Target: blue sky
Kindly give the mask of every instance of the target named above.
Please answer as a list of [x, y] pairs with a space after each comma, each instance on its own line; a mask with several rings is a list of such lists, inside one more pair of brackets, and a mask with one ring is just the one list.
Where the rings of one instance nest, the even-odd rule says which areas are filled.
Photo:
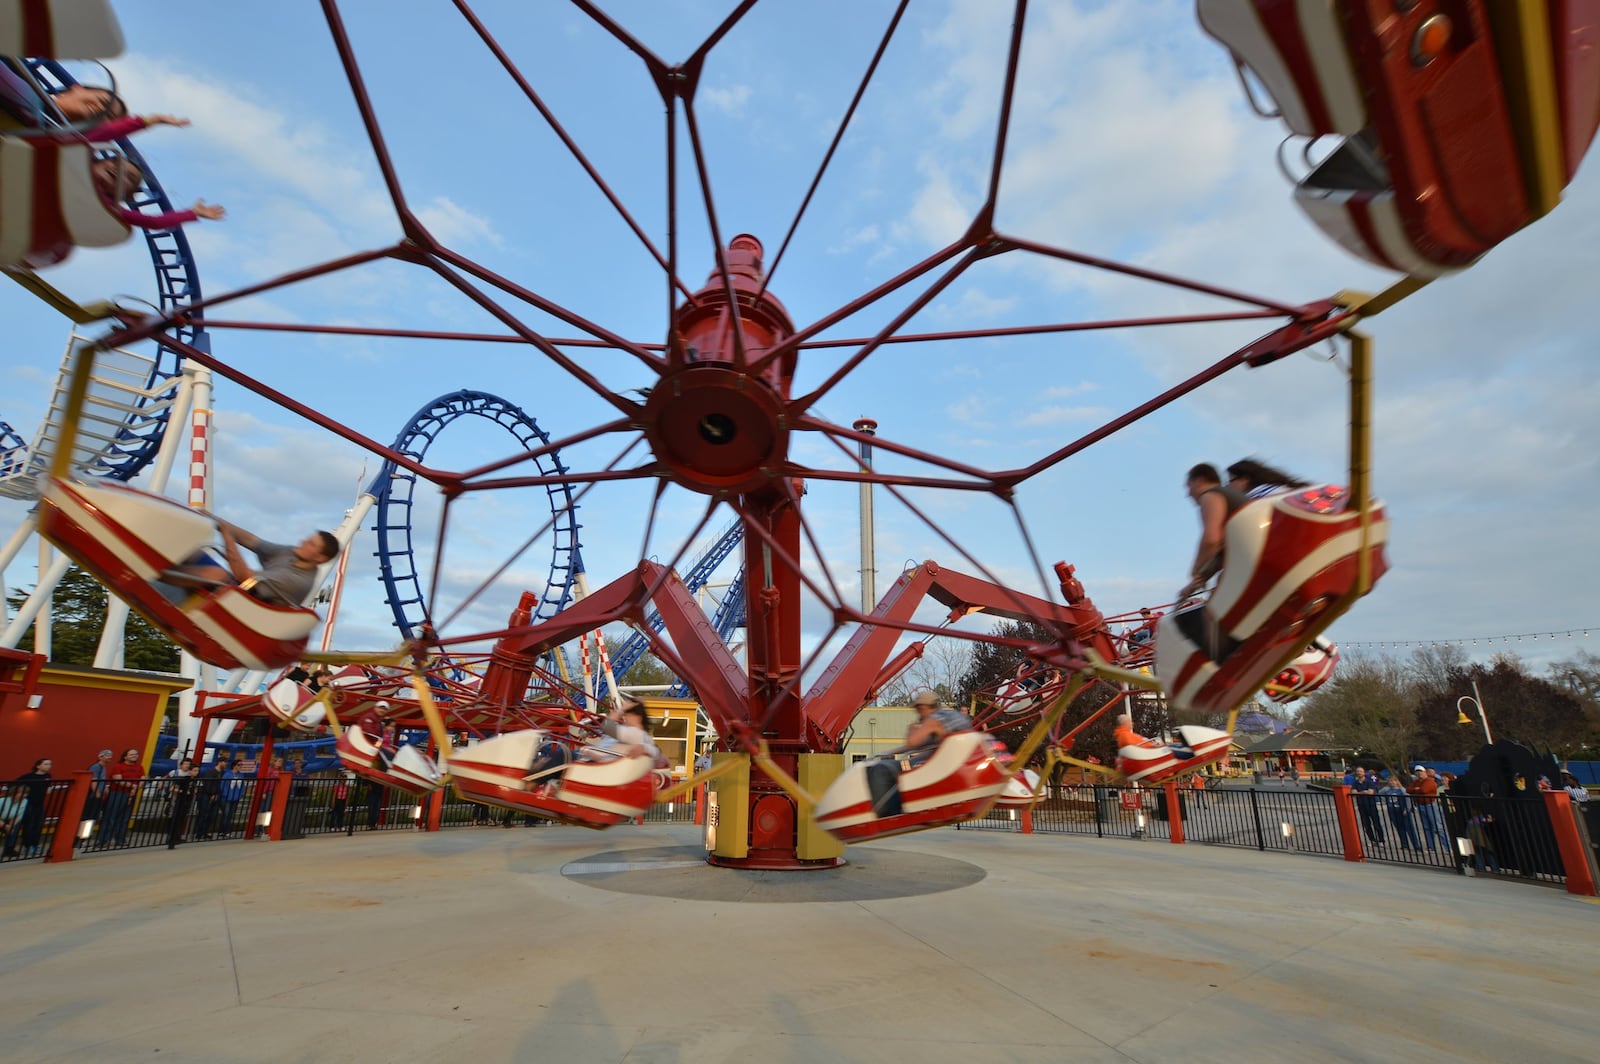
[[[1600, 335], [1591, 313], [1600, 236], [1600, 178], [1591, 159], [1552, 216], [1367, 326], [1377, 341], [1375, 488], [1390, 508], [1392, 572], [1331, 634], [1339, 641], [1421, 640], [1581, 629], [1600, 620], [1593, 555], [1600, 385], [1592, 366]], [[1392, 279], [1334, 247], [1297, 213], [1274, 159], [1282, 129], [1249, 113], [1224, 51], [1198, 29], [1189, 2], [1098, 3], [1032, 3], [997, 218], [1004, 231], [1298, 304]], [[222, 202], [229, 219], [189, 226], [206, 292], [219, 293], [338, 255], [392, 243], [400, 233], [317, 4], [236, 5], [120, 0], [128, 53], [109, 64], [135, 111], [184, 113], [194, 126], [145, 132], [137, 143], [176, 202]], [[661, 272], [449, 4], [357, 2], [343, 13], [410, 203], [447, 244], [628, 338], [657, 343], [666, 331]], [[929, 254], [967, 227], [986, 182], [1009, 20], [992, 0], [914, 3], [772, 285], [798, 323], [808, 323]], [[1197, 523], [1180, 481], [1189, 464], [1256, 454], [1315, 480], [1343, 478], [1346, 411], [1343, 372], [1324, 350], [1232, 374], [1025, 484], [1017, 500], [1043, 565], [1067, 559], [1106, 613], [1167, 600], [1185, 578]], [[889, 347], [821, 402], [836, 423], [871, 415], [887, 437], [991, 469], [1026, 464], [1185, 378], [1262, 331], [1249, 323]], [[763, 2], [711, 53], [697, 101], [723, 234], [754, 232], [774, 252], [894, 7], [886, 0], [784, 4]], [[533, 350], [510, 346], [217, 331], [212, 349], [249, 373], [386, 442], [432, 397], [465, 387], [501, 394], [560, 436], [604, 418], [604, 406]], [[569, 4], [504, 2], [474, 8], [656, 243], [665, 247], [663, 107], [640, 62]], [[216, 510], [274, 539], [335, 524], [375, 462], [323, 431], [219, 379], [216, 400]], [[980, 263], [911, 323], [919, 331], [1229, 309], [1225, 302], [1014, 254]], [[228, 318], [499, 332], [492, 320], [429, 273], [390, 262], [271, 292], [216, 312]], [[671, 559], [703, 510], [701, 497], [670, 490], [653, 540], [642, 541], [649, 485], [599, 486], [582, 507], [586, 562], [597, 585], [631, 568], [642, 553]], [[542, 492], [499, 492], [461, 504], [449, 529], [439, 609], [446, 613], [546, 517]], [[41, 418], [67, 333], [66, 323], [15, 287], [0, 289], [7, 334], [0, 374], [0, 417], [30, 436]], [[1040, 587], [1006, 506], [969, 493], [917, 492], [912, 498], [986, 565], [1028, 591]], [[631, 2], [603, 6], [669, 62], [684, 58], [732, 4]], [[154, 292], [141, 243], [80, 253], [48, 279], [83, 300]], [[827, 566], [852, 602], [857, 582], [856, 488], [813, 482], [806, 506]], [[917, 558], [972, 568], [908, 511], [879, 494], [878, 588]], [[338, 645], [381, 648], [392, 640], [367, 533], [356, 544]], [[462, 617], [460, 631], [493, 626], [546, 570], [539, 544]], [[679, 216], [682, 277], [697, 288], [714, 263], [691, 170], [682, 169]], [[485, 426], [446, 431], [428, 461], [458, 468], [510, 453], [510, 438]], [[649, 384], [638, 362], [609, 351], [577, 357], [617, 390]], [[826, 334], [869, 336], [915, 289]], [[1535, 664], [1595, 645], [1578, 638], [1513, 646]], [[842, 356], [823, 350], [802, 359], [799, 384], [821, 381]], [[594, 469], [616, 457], [611, 443], [570, 452], [567, 463]], [[30, 551], [4, 573], [9, 588], [35, 579]], [[576, 332], [533, 311], [523, 320], [556, 336]], [[803, 439], [795, 454], [822, 462], [825, 448]], [[22, 508], [0, 502], [0, 526], [14, 527]], [[818, 608], [808, 606], [808, 634], [823, 631]]]

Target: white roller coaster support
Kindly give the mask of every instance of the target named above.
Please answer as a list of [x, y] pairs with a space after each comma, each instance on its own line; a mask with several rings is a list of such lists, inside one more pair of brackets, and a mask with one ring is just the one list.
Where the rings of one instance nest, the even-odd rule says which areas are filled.
[[[42, 576], [34, 593], [38, 598], [34, 628], [34, 652], [42, 654], [49, 660], [53, 654], [53, 591], [65, 574], [69, 560], [64, 556], [57, 558], [51, 544], [41, 537], [38, 547], [38, 571]], [[44, 576], [48, 571], [52, 575], [48, 580]]]
[[49, 560], [52, 553], [47, 542], [40, 539], [40, 580], [0, 637], [0, 647], [15, 648], [30, 624], [40, 617], [44, 618], [46, 639], [43, 646], [38, 646], [36, 632], [36, 651], [49, 655], [48, 624], [49, 612], [48, 607], [52, 594], [69, 567], [70, 563], [66, 557], [57, 557], [53, 562]]
[[[25, 517], [11, 537], [0, 551], [0, 576], [2, 576], [11, 563], [16, 557], [34, 530], [36, 523], [35, 515], [31, 511]], [[9, 607], [6, 603], [3, 586], [0, 586], [0, 626], [5, 623], [9, 614]]]

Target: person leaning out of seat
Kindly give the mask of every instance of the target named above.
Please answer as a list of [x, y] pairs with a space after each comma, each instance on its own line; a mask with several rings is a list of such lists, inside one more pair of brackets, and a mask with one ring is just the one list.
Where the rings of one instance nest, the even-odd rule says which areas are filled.
[[[224, 545], [225, 565], [205, 551], [164, 576], [161, 582], [187, 588], [202, 588], [225, 584], [238, 584], [256, 598], [273, 605], [300, 606], [314, 591], [318, 567], [336, 558], [340, 550], [337, 538], [329, 531], [313, 532], [295, 546], [273, 543], [220, 518], [218, 522]], [[263, 567], [258, 571], [252, 570], [243, 557], [241, 547], [254, 551]]]
[[925, 762], [946, 736], [953, 733], [972, 729], [971, 718], [957, 710], [942, 706], [938, 693], [929, 688], [922, 688], [913, 693], [911, 703], [919, 718], [908, 727], [905, 744], [885, 753], [880, 757], [889, 758], [909, 753], [911, 765], [916, 766]]

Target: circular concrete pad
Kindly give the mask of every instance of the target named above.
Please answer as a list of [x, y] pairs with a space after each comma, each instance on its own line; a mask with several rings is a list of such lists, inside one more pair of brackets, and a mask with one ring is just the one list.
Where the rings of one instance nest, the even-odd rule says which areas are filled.
[[563, 876], [590, 887], [645, 896], [718, 902], [761, 903], [852, 902], [921, 896], [962, 888], [980, 882], [987, 874], [984, 868], [965, 861], [923, 853], [856, 847], [850, 851], [845, 866], [791, 871], [730, 869], [708, 865], [704, 848], [689, 846], [612, 850], [567, 863], [561, 869]]

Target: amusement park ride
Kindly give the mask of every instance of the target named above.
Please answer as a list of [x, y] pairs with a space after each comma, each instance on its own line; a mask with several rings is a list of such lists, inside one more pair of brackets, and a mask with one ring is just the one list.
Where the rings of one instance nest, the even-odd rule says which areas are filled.
[[[1346, 248], [1408, 275], [1388, 290], [1287, 305], [1002, 233], [994, 219], [1028, 5], [1015, 5], [987, 197], [962, 235], [922, 262], [808, 324], [798, 324], [768, 285], [776, 263], [754, 235], [722, 236], [697, 130], [695, 100], [705, 56], [755, 3], [743, 2], [684, 64], [668, 64], [587, 0], [574, 4], [642, 62], [668, 110], [668, 159], [675, 157], [681, 121], [699, 172], [715, 266], [697, 291], [680, 280], [674, 180], [670, 174], [666, 253], [635, 224], [483, 24], [461, 3], [468, 24], [557, 132], [665, 271], [671, 304], [660, 342], [631, 341], [446, 247], [409, 205], [337, 2], [324, 0], [326, 21], [404, 234], [402, 241], [204, 299], [195, 280], [152, 314], [116, 306], [104, 336], [73, 345], [61, 417], [16, 464], [15, 485], [39, 477], [39, 531], [205, 664], [256, 673], [321, 659], [341, 670], [316, 696], [281, 677], [262, 696], [242, 685], [225, 708], [253, 707], [301, 733], [329, 725], [348, 768], [415, 793], [450, 784], [469, 798], [597, 828], [637, 815], [671, 788], [646, 756], [568, 765], [554, 780], [531, 771], [545, 744], [576, 742], [607, 727], [563, 666], [563, 648], [608, 625], [625, 624], [694, 696], [719, 738], [711, 780], [719, 817], [713, 864], [790, 870], [839, 864], [844, 844], [959, 821], [1001, 802], [1029, 802], [1083, 729], [1139, 689], [1160, 689], [1178, 714], [1225, 718], [1257, 690], [1287, 701], [1327, 680], [1338, 654], [1319, 634], [1384, 575], [1388, 519], [1368, 488], [1370, 342], [1355, 326], [1552, 210], [1600, 123], [1599, 8], [1590, 2], [1199, 0], [1200, 23], [1231, 51], [1252, 100], [1302, 138], [1343, 138], [1298, 184], [1296, 200]], [[1106, 618], [1064, 561], [1036, 595], [1010, 586], [951, 540], [978, 576], [929, 560], [908, 568], [875, 606], [856, 608], [803, 562], [817, 538], [803, 505], [807, 482], [865, 483], [889, 493], [921, 518], [909, 488], [987, 493], [1010, 507], [1017, 490], [1117, 429], [1237, 367], [1262, 367], [1330, 339], [1347, 341], [1351, 360], [1349, 482], [1288, 491], [1243, 505], [1226, 525], [1226, 566], [1210, 594], [1171, 607], [1148, 642], [1130, 637], [1138, 618]], [[430, 615], [408, 541], [388, 551], [383, 578], [406, 645], [387, 656], [307, 651], [316, 617], [303, 607], [270, 605], [231, 585], [170, 601], [153, 583], [211, 538], [203, 497], [187, 508], [122, 483], [146, 462], [167, 426], [148, 428], [143, 461], [121, 460], [133, 437], [90, 449], [97, 359], [148, 340], [194, 380], [220, 374], [385, 461], [385, 472], [368, 494], [380, 507], [380, 535], [409, 534], [410, 489], [425, 480], [446, 498], [503, 487], [543, 487], [550, 496], [559, 580], [522, 598], [501, 630], [465, 633]], [[1000, 336], [1002, 329], [907, 336], [903, 326], [971, 266], [1002, 254], [1085, 265], [1231, 301], [1237, 313], [1163, 317], [1159, 322], [1270, 319], [1265, 334], [1105, 427], [1017, 469], [989, 470], [826, 420], [818, 404], [887, 343]], [[553, 441], [482, 392], [446, 396], [388, 447], [214, 355], [200, 327], [274, 329], [273, 323], [206, 320], [212, 309], [246, 296], [385, 259], [433, 272], [610, 408], [610, 419]], [[695, 579], [738, 550], [745, 646], [741, 662], [674, 566], [651, 559], [581, 596], [575, 489], [619, 479], [676, 487], [704, 499], [701, 529], [725, 509], [735, 516]], [[922, 761], [846, 768], [842, 751], [854, 717], [935, 636], [1007, 645], [1025, 659], [1016, 675], [979, 697], [973, 731], [955, 731]], [[74, 220], [93, 143], [46, 151], [26, 128], [4, 133], [2, 249], [8, 273], [46, 293], [34, 270], [109, 236]], [[462, 472], [428, 466], [420, 450], [452, 408], [497, 419], [518, 437], [518, 452]], [[1181, 725], [1178, 741], [1127, 745], [1118, 759], [1127, 778], [1153, 784], [1225, 756], [1232, 730]], [[796, 385], [801, 361], [836, 324], [922, 280], [928, 284], [813, 388]], [[20, 1], [22, 37], [0, 42], [43, 94], [65, 85], [66, 28], [41, 29], [64, 6]], [[643, 390], [603, 384], [558, 340], [524, 322], [510, 301], [566, 322], [647, 375]], [[649, 451], [636, 467], [568, 468], [561, 448], [602, 437]], [[801, 440], [841, 451], [866, 442], [926, 473], [801, 461]], [[802, 639], [802, 600], [822, 602], [843, 647], [827, 662]], [[946, 626], [975, 613], [1033, 623], [1048, 635], [1034, 642]], [[1063, 724], [1078, 694], [1096, 680], [1117, 686], [1118, 696], [1069, 728]], [[998, 723], [1032, 725], [1014, 752], [986, 732]], [[397, 744], [395, 732], [425, 725], [432, 747]], [[927, 599], [946, 610], [945, 626], [915, 620]], [[112, 26], [109, 8], [95, 4], [71, 17]], [[1042, 324], [1038, 333], [1143, 322]], [[895, 36], [897, 10], [877, 53]]]

